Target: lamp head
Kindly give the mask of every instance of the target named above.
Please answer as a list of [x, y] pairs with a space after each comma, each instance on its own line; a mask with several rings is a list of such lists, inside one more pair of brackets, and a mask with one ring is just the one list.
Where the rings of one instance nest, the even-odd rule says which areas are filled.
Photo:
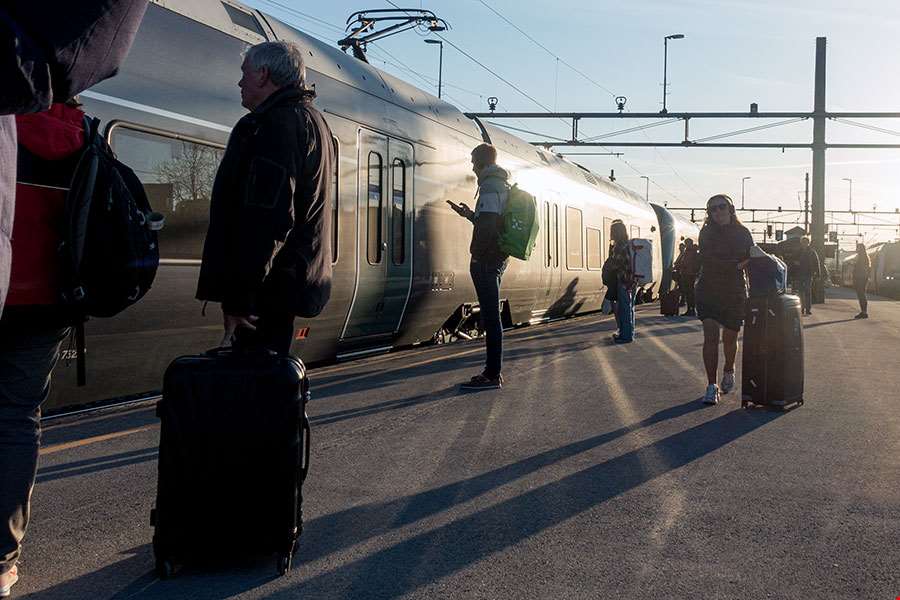
[[673, 34], [665, 37], [667, 38], [665, 39], [682, 39], [685, 37], [684, 34]]

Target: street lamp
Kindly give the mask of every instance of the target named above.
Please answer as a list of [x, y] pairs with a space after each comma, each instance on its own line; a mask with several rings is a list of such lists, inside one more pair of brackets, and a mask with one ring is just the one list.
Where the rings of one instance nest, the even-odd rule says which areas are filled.
[[441, 40], [427, 39], [426, 38], [425, 43], [430, 44], [438, 44], [440, 48], [439, 55], [439, 67], [438, 90], [438, 98], [441, 98], [442, 93], [442, 65], [443, 43]]
[[639, 176], [642, 178], [646, 180], [645, 200], [649, 203], [649, 188], [650, 178], [647, 176]]
[[663, 94], [663, 107], [660, 114], [666, 114], [667, 112], [666, 104], [667, 86], [667, 44], [669, 39], [682, 39], [686, 36], [682, 34], [673, 34], [664, 37], [664, 71]]
[[751, 179], [750, 175], [742, 178], [741, 183], [742, 190], [741, 199], [741, 210], [745, 210], [745, 181]]
[[850, 182], [849, 183], [849, 210], [852, 214], [852, 182], [853, 182], [852, 178], [842, 178], [842, 180]]

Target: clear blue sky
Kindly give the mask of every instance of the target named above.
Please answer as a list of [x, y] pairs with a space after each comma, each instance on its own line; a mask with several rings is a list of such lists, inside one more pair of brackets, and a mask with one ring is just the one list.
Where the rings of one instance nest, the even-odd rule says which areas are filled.
[[[828, 37], [828, 110], [900, 110], [900, 1], [864, 0], [851, 4], [834, 0], [642, 0], [593, 2], [522, 0], [395, 0], [401, 7], [425, 7], [451, 23], [452, 29], [441, 34], [545, 106], [562, 111], [614, 111], [613, 95], [626, 95], [630, 111], [658, 111], [661, 107], [663, 36], [679, 32], [687, 37], [669, 43], [669, 111], [746, 111], [752, 101], [763, 111], [812, 110], [815, 36]], [[576, 160], [605, 175], [614, 168], [619, 182], [643, 194], [645, 184], [640, 175], [651, 177], [650, 200], [667, 201], [670, 206], [701, 206], [712, 193], [726, 192], [740, 202], [742, 176], [751, 176], [746, 185], [746, 206], [798, 208], [804, 173], [811, 169], [811, 153], [804, 150], [627, 149], [622, 160], [611, 157], [583, 157]], [[900, 150], [830, 150], [827, 157], [826, 210], [848, 208], [848, 177], [853, 179], [853, 208], [900, 209]], [[500, 97], [499, 111], [538, 111], [542, 108], [445, 43], [443, 71], [445, 98], [466, 110], [486, 110], [488, 96]], [[335, 43], [349, 14], [363, 9], [391, 7], [385, 0], [314, 3], [297, 0], [253, 0], [249, 3], [321, 39]], [[438, 48], [423, 43], [424, 34], [412, 30], [370, 46], [371, 63], [436, 94]], [[805, 122], [732, 138], [728, 141], [809, 142], [812, 124]], [[899, 137], [829, 122], [828, 141], [900, 143]], [[745, 121], [692, 122], [692, 139], [758, 125]], [[558, 137], [569, 137], [570, 125], [551, 120], [507, 123]], [[619, 139], [681, 141], [682, 125], [674, 124]], [[582, 121], [582, 137], [601, 134], [644, 122]], [[897, 229], [865, 231], [868, 240], [896, 238]], [[492, 12], [492, 7], [548, 49], [543, 49]], [[867, 123], [900, 131], [900, 120]], [[591, 81], [557, 61], [557, 57], [583, 72]], [[306, 14], [290, 13], [282, 5]]]

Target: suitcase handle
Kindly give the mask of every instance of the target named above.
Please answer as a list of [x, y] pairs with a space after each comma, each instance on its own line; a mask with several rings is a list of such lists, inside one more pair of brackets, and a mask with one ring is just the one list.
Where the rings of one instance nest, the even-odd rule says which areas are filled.
[[258, 347], [251, 347], [219, 346], [205, 351], [204, 355], [212, 357], [220, 357], [233, 355], [236, 356], [277, 356], [277, 353], [269, 349]]

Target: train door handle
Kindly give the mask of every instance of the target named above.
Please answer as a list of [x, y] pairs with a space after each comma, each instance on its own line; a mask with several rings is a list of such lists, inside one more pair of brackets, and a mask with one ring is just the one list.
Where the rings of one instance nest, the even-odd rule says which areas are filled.
[[382, 247], [385, 252], [388, 248], [388, 244], [385, 240], [383, 243], [382, 241]]

